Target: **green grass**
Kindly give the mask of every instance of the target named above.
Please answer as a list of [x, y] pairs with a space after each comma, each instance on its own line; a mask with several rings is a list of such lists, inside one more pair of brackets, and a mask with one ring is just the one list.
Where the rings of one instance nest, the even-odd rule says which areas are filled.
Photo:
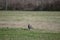
[[0, 28], [0, 40], [60, 40], [60, 33], [52, 33], [46, 32], [42, 32], [39, 30], [30, 30], [22, 28]]
[[48, 11], [0, 11], [0, 27], [27, 27], [28, 24], [30, 24], [35, 28], [39, 28], [45, 30], [43, 29], [50, 31], [56, 32], [60, 32], [60, 12], [56, 12]]
[[[40, 21], [38, 20], [43, 21], [55, 22], [59, 22], [60, 24], [60, 12], [47, 12], [43, 11], [45, 12], [41, 11], [42, 12], [36, 11], [37, 12], [31, 11], [0, 11], [0, 21]], [[26, 19], [29, 18], [33, 20]]]
[[[60, 40], [60, 12], [52, 12], [52, 11], [47, 12], [47, 11], [44, 11], [44, 12], [43, 11], [36, 11], [34, 12], [34, 11], [0, 11], [0, 27], [2, 27], [2, 28], [0, 28], [0, 40]], [[29, 22], [30, 24], [34, 24], [32, 26], [33, 28], [36, 27], [36, 29], [29, 30], [26, 28]], [[15, 27], [18, 27], [18, 25], [16, 26], [16, 24], [20, 24], [19, 28], [15, 28]], [[6, 27], [8, 27], [7, 29]], [[20, 28], [23, 27], [23, 28]], [[15, 24], [15, 23], [17, 23]], [[9, 28], [9, 27], [11, 27]], [[39, 28], [41, 28], [39, 29]], [[12, 25], [13, 24], [13, 25]], [[25, 27], [25, 28], [24, 27]]]

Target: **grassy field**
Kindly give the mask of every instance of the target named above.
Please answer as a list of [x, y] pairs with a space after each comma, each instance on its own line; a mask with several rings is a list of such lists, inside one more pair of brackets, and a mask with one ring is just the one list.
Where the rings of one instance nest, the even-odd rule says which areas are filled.
[[30, 24], [32, 25], [34, 29], [38, 29], [51, 31], [56, 32], [60, 32], [60, 12], [53, 12], [43, 11], [45, 12], [41, 11], [34, 11], [36, 12], [32, 11], [0, 11], [0, 27], [8, 27], [12, 28], [10, 27], [15, 28], [19, 28], [20, 27], [27, 28], [27, 25]]
[[[34, 11], [36, 12], [32, 11], [0, 11], [0, 40], [60, 40], [60, 12], [51, 12], [43, 11], [45, 12], [39, 11]], [[33, 28], [32, 30], [28, 30], [27, 27], [28, 24], [31, 24]]]
[[60, 40], [60, 33], [52, 33], [46, 32], [42, 32], [38, 30], [30, 30], [22, 28], [0, 28], [0, 40]]

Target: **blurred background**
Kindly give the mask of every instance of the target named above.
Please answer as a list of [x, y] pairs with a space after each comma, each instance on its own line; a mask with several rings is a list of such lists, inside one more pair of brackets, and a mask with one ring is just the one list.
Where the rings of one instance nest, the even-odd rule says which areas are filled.
[[15, 10], [28, 11], [60, 11], [60, 0], [0, 0], [0, 10]]

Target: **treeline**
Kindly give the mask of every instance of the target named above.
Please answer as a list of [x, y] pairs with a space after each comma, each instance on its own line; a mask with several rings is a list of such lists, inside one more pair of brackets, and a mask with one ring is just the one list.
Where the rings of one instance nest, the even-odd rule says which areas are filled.
[[21, 10], [34, 11], [60, 11], [60, 0], [0, 0], [0, 10]]

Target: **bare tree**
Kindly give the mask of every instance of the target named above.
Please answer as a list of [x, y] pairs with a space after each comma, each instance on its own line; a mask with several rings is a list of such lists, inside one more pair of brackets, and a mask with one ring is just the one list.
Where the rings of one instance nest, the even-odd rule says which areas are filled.
[[5, 0], [5, 4], [6, 6], [5, 10], [7, 10], [8, 2], [9, 1]]

